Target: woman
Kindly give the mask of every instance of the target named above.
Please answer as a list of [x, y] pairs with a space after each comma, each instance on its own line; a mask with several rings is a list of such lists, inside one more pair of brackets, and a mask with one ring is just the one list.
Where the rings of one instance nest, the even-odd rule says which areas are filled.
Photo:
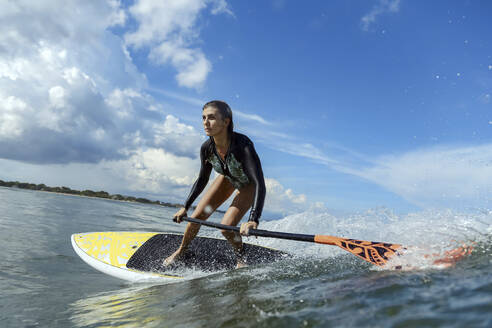
[[[247, 211], [251, 208], [249, 220], [241, 225], [240, 234], [232, 231], [222, 230], [222, 233], [232, 246], [237, 258], [237, 268], [246, 265], [242, 257], [243, 247], [241, 235], [249, 235], [249, 229], [257, 229], [263, 207], [266, 190], [260, 161], [253, 144], [249, 138], [233, 131], [232, 111], [228, 105], [222, 101], [214, 100], [204, 105], [202, 113], [203, 124], [205, 132], [210, 138], [202, 144], [200, 153], [201, 165], [199, 176], [193, 186], [184, 206], [174, 216], [173, 221], [180, 223], [194, 201], [207, 185], [212, 168], [219, 174], [190, 216], [194, 218], [205, 220], [237, 190], [232, 203], [226, 212], [221, 222], [223, 224], [236, 226]], [[188, 222], [181, 245], [176, 252], [164, 260], [164, 265], [170, 265], [180, 258], [199, 231], [200, 225]]]

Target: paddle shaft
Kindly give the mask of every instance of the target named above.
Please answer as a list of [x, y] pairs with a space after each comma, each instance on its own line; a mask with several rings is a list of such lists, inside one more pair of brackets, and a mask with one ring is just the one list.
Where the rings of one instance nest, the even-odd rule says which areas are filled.
[[[316, 243], [337, 246], [361, 258], [366, 261], [379, 266], [385, 265], [391, 256], [398, 254], [396, 251], [401, 248], [401, 245], [382, 242], [375, 242], [352, 239], [343, 238], [325, 235], [313, 235], [278, 232], [256, 229], [250, 229], [248, 234], [255, 236], [267, 237]], [[240, 228], [232, 226], [187, 217], [183, 217], [182, 219], [189, 222], [226, 230], [239, 232]]]
[[[266, 230], [254, 229], [249, 229], [249, 235], [255, 236], [275, 238], [308, 242], [315, 242], [315, 235], [299, 234], [270, 231]], [[183, 217], [182, 220], [207, 226], [221, 229], [239, 232], [241, 228], [234, 226], [226, 225], [218, 223], [205, 221], [203, 220], [187, 217]]]

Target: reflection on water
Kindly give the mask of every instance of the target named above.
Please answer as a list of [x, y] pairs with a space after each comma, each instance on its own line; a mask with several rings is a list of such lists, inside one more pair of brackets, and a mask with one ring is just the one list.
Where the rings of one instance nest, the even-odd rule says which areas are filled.
[[72, 314], [70, 318], [76, 327], [96, 326], [131, 327], [153, 326], [150, 324], [162, 322], [164, 318], [160, 316], [156, 316], [148, 312], [159, 302], [157, 297], [152, 297], [152, 294], [159, 295], [154, 291], [158, 286], [149, 287], [147, 286], [137, 286], [115, 291], [96, 294], [74, 302], [70, 306]]
[[[114, 291], [92, 294], [70, 304], [70, 320], [76, 327], [101, 326], [124, 327], [194, 327], [251, 325], [272, 326], [271, 320], [278, 317], [284, 318], [273, 326], [282, 327], [286, 325], [296, 327], [303, 323], [312, 321], [304, 311], [315, 305], [318, 312], [325, 312], [320, 296], [325, 295], [331, 299], [339, 294], [349, 294], [353, 293], [354, 283], [347, 287], [347, 280], [366, 285], [355, 273], [361, 270], [353, 265], [354, 272], [342, 271], [342, 267], [350, 267], [350, 263], [337, 263], [337, 260], [303, 262], [287, 259], [268, 266], [261, 266], [213, 274], [207, 276], [166, 285], [135, 285]], [[321, 283], [325, 287], [315, 288], [314, 282]], [[376, 272], [372, 275], [381, 276], [385, 274]]]
[[216, 281], [207, 278], [190, 280], [185, 282], [165, 285], [143, 285], [133, 286], [109, 292], [97, 293], [84, 298], [70, 304], [70, 319], [76, 327], [98, 326], [125, 327], [175, 327], [179, 325], [188, 326], [201, 326], [220, 320], [213, 314], [219, 314], [232, 309], [248, 301], [248, 280], [237, 277], [239, 279], [230, 279], [224, 284], [223, 278]]

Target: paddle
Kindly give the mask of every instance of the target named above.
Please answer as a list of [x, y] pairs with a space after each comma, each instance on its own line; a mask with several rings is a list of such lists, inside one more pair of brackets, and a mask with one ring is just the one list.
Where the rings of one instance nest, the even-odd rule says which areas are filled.
[[[298, 234], [255, 229], [250, 229], [249, 234], [254, 236], [267, 237], [317, 243], [337, 246], [365, 260], [366, 261], [379, 266], [385, 265], [391, 256], [397, 254], [397, 249], [401, 248], [401, 245], [381, 242], [375, 242], [352, 239], [349, 239], [326, 235], [316, 235]], [[183, 217], [182, 220], [211, 227], [239, 232], [241, 228], [237, 227], [211, 222], [188, 217]]]

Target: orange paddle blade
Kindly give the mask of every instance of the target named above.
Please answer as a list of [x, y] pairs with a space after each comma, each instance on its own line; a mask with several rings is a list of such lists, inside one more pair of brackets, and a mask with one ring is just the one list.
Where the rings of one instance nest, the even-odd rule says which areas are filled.
[[322, 244], [335, 245], [365, 260], [366, 261], [379, 266], [384, 266], [391, 257], [396, 254], [398, 255], [397, 250], [402, 247], [401, 245], [382, 242], [375, 242], [352, 239], [341, 238], [332, 236], [322, 235], [314, 235], [314, 242]]

